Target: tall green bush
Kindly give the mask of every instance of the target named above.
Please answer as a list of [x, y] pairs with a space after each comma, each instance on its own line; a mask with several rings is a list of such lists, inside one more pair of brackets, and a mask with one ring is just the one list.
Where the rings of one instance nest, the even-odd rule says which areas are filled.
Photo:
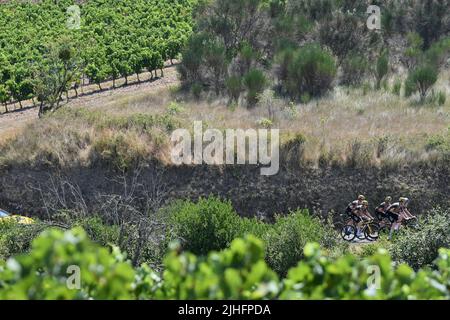
[[317, 44], [311, 44], [294, 51], [281, 52], [278, 56], [277, 60], [283, 72], [278, 74], [279, 80], [286, 89], [288, 94], [294, 98], [298, 98], [307, 92], [311, 97], [316, 97], [321, 95], [332, 88], [332, 84], [337, 72], [336, 64], [334, 58], [326, 51], [322, 49]]
[[247, 91], [247, 102], [249, 107], [251, 107], [258, 103], [260, 94], [263, 92], [267, 85], [267, 80], [264, 72], [258, 69], [251, 69], [248, 73], [244, 75], [243, 83]]
[[213, 250], [220, 250], [228, 247], [232, 240], [236, 238], [240, 233], [240, 229], [241, 219], [234, 210], [230, 202], [225, 202], [213, 197], [199, 199], [197, 203], [189, 201], [177, 204], [173, 207], [170, 219], [170, 223], [173, 227], [174, 236], [181, 240], [183, 249], [190, 251], [196, 254], [205, 254]]
[[393, 242], [391, 250], [392, 256], [396, 261], [406, 263], [415, 269], [417, 269], [432, 265], [434, 260], [438, 257], [440, 247], [450, 248], [450, 216], [448, 210], [435, 209], [429, 213], [426, 220], [422, 221], [421, 225], [421, 229], [403, 229], [399, 236]]
[[437, 69], [430, 65], [426, 64], [424, 65], [420, 65], [411, 71], [408, 76], [405, 83], [405, 95], [408, 96], [416, 92], [419, 92], [421, 101], [424, 101], [430, 89], [436, 82], [438, 77], [438, 73]]

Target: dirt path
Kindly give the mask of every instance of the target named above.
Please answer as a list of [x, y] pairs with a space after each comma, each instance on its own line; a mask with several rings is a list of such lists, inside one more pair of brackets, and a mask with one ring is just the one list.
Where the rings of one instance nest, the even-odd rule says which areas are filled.
[[[88, 85], [79, 90], [80, 97], [75, 98], [75, 91], [69, 92], [70, 100], [65, 107], [89, 106], [98, 105], [102, 105], [108, 101], [118, 99], [125, 96], [146, 94], [176, 85], [179, 83], [178, 77], [175, 66], [167, 66], [164, 70], [164, 77], [150, 80], [150, 73], [143, 73], [139, 75], [141, 82], [138, 84], [136, 75], [129, 77], [127, 86], [122, 86], [124, 83], [124, 79], [116, 80], [117, 89], [112, 89], [113, 84], [112, 81], [105, 82], [101, 84], [103, 90], [99, 91], [98, 85]], [[38, 109], [33, 107], [30, 100], [22, 110], [17, 110], [7, 113], [0, 114], [0, 134], [4, 135], [9, 132], [13, 132], [25, 126], [30, 122], [38, 118]]]

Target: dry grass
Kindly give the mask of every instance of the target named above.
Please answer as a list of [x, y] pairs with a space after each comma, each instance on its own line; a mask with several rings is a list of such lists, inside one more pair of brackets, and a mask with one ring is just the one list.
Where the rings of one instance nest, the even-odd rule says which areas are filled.
[[[406, 99], [382, 90], [365, 92], [361, 89], [336, 88], [329, 96], [303, 104], [295, 105], [267, 94], [260, 106], [250, 110], [243, 107], [232, 108], [227, 106], [226, 100], [206, 97], [200, 101], [196, 101], [176, 92], [175, 88], [170, 89], [164, 88], [150, 94], [145, 91], [138, 91], [131, 94], [116, 94], [93, 100], [82, 108], [75, 105], [45, 119], [33, 123], [23, 131], [2, 139], [0, 143], [1, 163], [22, 163], [28, 165], [39, 163], [56, 163], [63, 166], [76, 164], [89, 165], [100, 159], [122, 163], [130, 163], [137, 158], [158, 158], [167, 164], [170, 128], [165, 124], [157, 123], [144, 130], [140, 124], [123, 125], [130, 122], [129, 117], [169, 117], [174, 126], [192, 128], [192, 121], [201, 120], [207, 127], [220, 128], [257, 128], [259, 120], [269, 117], [269, 105], [273, 114], [273, 128], [280, 128], [284, 144], [294, 134], [301, 133], [307, 140], [302, 146], [301, 161], [314, 165], [329, 165], [345, 163], [355, 165], [406, 164], [417, 161], [428, 162], [439, 159], [443, 152], [427, 147], [430, 137], [443, 136], [448, 143], [450, 119], [450, 101], [449, 72], [443, 72], [435, 89], [448, 92], [446, 104], [441, 106], [431, 104], [419, 105], [414, 98]], [[177, 105], [175, 114], [168, 115], [168, 105]]]

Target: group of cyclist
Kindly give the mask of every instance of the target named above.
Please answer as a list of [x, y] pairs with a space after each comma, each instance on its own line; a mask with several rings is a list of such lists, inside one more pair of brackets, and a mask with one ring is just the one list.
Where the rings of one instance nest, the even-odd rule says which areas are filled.
[[[409, 202], [409, 198], [401, 197], [398, 202], [392, 203], [392, 197], [388, 196], [383, 203], [380, 204], [375, 210], [376, 218], [381, 222], [387, 220], [391, 223], [389, 238], [391, 240], [393, 232], [398, 231], [403, 221], [406, 221], [417, 218], [410, 213], [407, 207]], [[358, 199], [348, 204], [346, 212], [356, 224], [359, 230], [364, 222], [375, 218], [369, 213], [369, 204], [364, 195], [359, 195]]]

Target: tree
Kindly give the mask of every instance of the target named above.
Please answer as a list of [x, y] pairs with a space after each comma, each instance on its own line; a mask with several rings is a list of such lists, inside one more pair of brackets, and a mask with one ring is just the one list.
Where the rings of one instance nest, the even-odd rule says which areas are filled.
[[314, 43], [295, 50], [291, 49], [280, 52], [276, 59], [278, 66], [277, 76], [281, 84], [285, 89], [287, 94], [293, 98], [300, 98], [303, 94], [307, 94], [313, 97], [321, 95], [332, 88], [332, 84], [335, 78], [337, 71], [334, 57]]
[[438, 72], [436, 68], [432, 66], [428, 65], [420, 65], [409, 73], [405, 86], [406, 90], [406, 96], [408, 96], [415, 92], [419, 92], [422, 103], [424, 101], [430, 88], [436, 83], [438, 76]]
[[320, 26], [319, 31], [319, 36], [320, 42], [330, 48], [335, 56], [337, 56], [339, 65], [345, 60], [347, 56], [353, 53], [353, 55], [358, 53], [362, 50], [368, 50], [368, 39], [366, 30], [362, 25], [361, 19], [360, 19], [355, 15], [351, 13], [342, 13], [337, 11], [328, 19], [323, 21]]
[[388, 52], [387, 50], [383, 50], [377, 61], [375, 70], [376, 82], [376, 87], [378, 90], [381, 86], [381, 83], [383, 79], [387, 74], [389, 69], [389, 57]]
[[261, 70], [257, 69], [252, 69], [243, 77], [243, 83], [247, 91], [247, 102], [249, 107], [254, 106], [259, 100], [259, 95], [263, 92], [267, 85], [267, 80], [264, 74]]
[[7, 88], [5, 85], [0, 84], [0, 103], [4, 104], [6, 114], [8, 111], [8, 106], [7, 104], [10, 98], [9, 95]]
[[45, 59], [45, 63], [41, 66], [35, 67], [35, 73], [34, 90], [40, 103], [39, 112], [40, 117], [50, 111], [55, 111], [61, 106], [62, 96], [70, 87], [77, 77], [80, 64], [77, 53], [71, 42], [66, 39], [64, 39], [59, 42], [48, 47]]
[[200, 32], [205, 32], [221, 40], [225, 48], [227, 57], [230, 58], [236, 55], [242, 43], [247, 42], [254, 48], [263, 49], [268, 43], [268, 39], [271, 33], [271, 29], [268, 6], [266, 0], [229, 0], [225, 1], [219, 0], [215, 0], [211, 2], [207, 2], [198, 10], [197, 23]]

